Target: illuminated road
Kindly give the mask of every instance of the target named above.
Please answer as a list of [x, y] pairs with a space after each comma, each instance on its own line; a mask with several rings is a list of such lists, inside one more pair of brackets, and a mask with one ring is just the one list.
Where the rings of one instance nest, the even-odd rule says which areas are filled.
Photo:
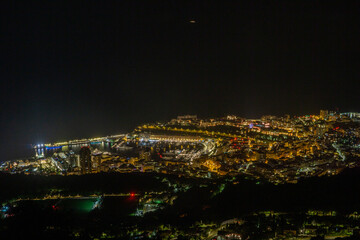
[[346, 159], [346, 157], [342, 152], [339, 146], [334, 143], [331, 145], [335, 148], [339, 155], [342, 159], [342, 161], [345, 161]]
[[214, 154], [216, 149], [216, 147], [214, 141], [210, 140], [205, 141], [207, 142], [201, 143], [204, 145], [204, 149], [203, 150], [204, 154], [208, 154], [210, 156]]

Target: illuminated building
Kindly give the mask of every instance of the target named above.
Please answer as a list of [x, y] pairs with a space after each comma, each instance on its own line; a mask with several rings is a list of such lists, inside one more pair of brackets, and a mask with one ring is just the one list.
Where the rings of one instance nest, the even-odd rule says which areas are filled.
[[92, 165], [91, 160], [91, 149], [90, 151], [89, 147], [83, 147], [80, 149], [79, 156], [80, 154], [80, 159], [81, 173], [83, 174], [87, 173], [91, 173], [91, 169]]
[[68, 160], [70, 167], [70, 169], [72, 169], [79, 166], [78, 161], [78, 157], [74, 154], [70, 154]]
[[177, 119], [180, 120], [193, 120], [197, 119], [197, 115], [184, 115], [182, 116], [178, 116]]
[[98, 172], [100, 171], [101, 163], [101, 154], [97, 154], [99, 155], [92, 155], [91, 159], [92, 157], [92, 160], [93, 168], [97, 170]]
[[140, 151], [139, 155], [139, 159], [144, 160], [147, 162], [151, 160], [151, 156], [150, 152], [146, 152], [143, 150], [141, 151]]
[[347, 116], [352, 119], [353, 118], [360, 118], [360, 113], [356, 112], [344, 112], [346, 113], [341, 113], [342, 116]]
[[229, 115], [225, 118], [228, 120], [237, 120], [237, 116], [233, 115]]
[[320, 110], [320, 118], [325, 119], [327, 118], [329, 114], [328, 110]]

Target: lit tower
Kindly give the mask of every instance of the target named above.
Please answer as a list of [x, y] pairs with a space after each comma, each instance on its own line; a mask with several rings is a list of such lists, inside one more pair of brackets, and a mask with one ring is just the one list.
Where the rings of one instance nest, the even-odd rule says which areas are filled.
[[83, 147], [80, 149], [79, 156], [80, 154], [80, 159], [81, 173], [83, 174], [87, 173], [91, 173], [91, 165], [92, 167], [91, 158], [91, 151], [89, 147]]
[[329, 111], [327, 110], [320, 110], [320, 118], [322, 119], [326, 119], [328, 117], [329, 113]]

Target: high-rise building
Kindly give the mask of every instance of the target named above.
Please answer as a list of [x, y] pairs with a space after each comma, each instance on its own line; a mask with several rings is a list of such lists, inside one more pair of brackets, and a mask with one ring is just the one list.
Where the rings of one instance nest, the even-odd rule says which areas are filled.
[[327, 110], [320, 110], [320, 118], [322, 119], [326, 119], [328, 117], [329, 113], [329, 111]]
[[67, 161], [69, 165], [69, 169], [71, 170], [77, 167], [78, 167], [78, 159], [77, 155], [73, 154], [69, 154], [69, 157], [68, 155]]
[[91, 173], [92, 169], [91, 156], [91, 151], [89, 147], [83, 147], [80, 149], [79, 156], [80, 154], [80, 159], [81, 173], [83, 174], [87, 173]]
[[145, 160], [146, 162], [151, 160], [151, 153], [147, 151], [141, 150], [139, 153], [139, 159], [141, 160]]
[[101, 158], [102, 154], [94, 154], [93, 152], [92, 159], [92, 166], [94, 170], [95, 168], [97, 172], [100, 172], [101, 162]]

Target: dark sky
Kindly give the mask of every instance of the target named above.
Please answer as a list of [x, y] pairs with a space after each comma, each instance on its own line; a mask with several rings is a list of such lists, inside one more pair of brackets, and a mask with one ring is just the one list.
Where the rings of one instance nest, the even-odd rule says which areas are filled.
[[228, 1], [157, 1], [141, 1], [9, 1], [0, 3], [0, 23], [1, 63], [0, 68], [1, 90], [1, 152], [10, 157], [14, 152], [14, 145], [43, 142], [81, 137], [90, 137], [126, 131], [141, 123], [159, 120], [168, 120], [181, 114], [197, 114], [204, 117], [234, 114], [246, 117], [258, 117], [265, 114], [281, 115], [287, 113], [294, 115], [318, 113], [321, 108], [333, 109], [338, 108], [342, 111], [360, 111], [359, 101], [360, 33], [360, 6], [358, 1]]

